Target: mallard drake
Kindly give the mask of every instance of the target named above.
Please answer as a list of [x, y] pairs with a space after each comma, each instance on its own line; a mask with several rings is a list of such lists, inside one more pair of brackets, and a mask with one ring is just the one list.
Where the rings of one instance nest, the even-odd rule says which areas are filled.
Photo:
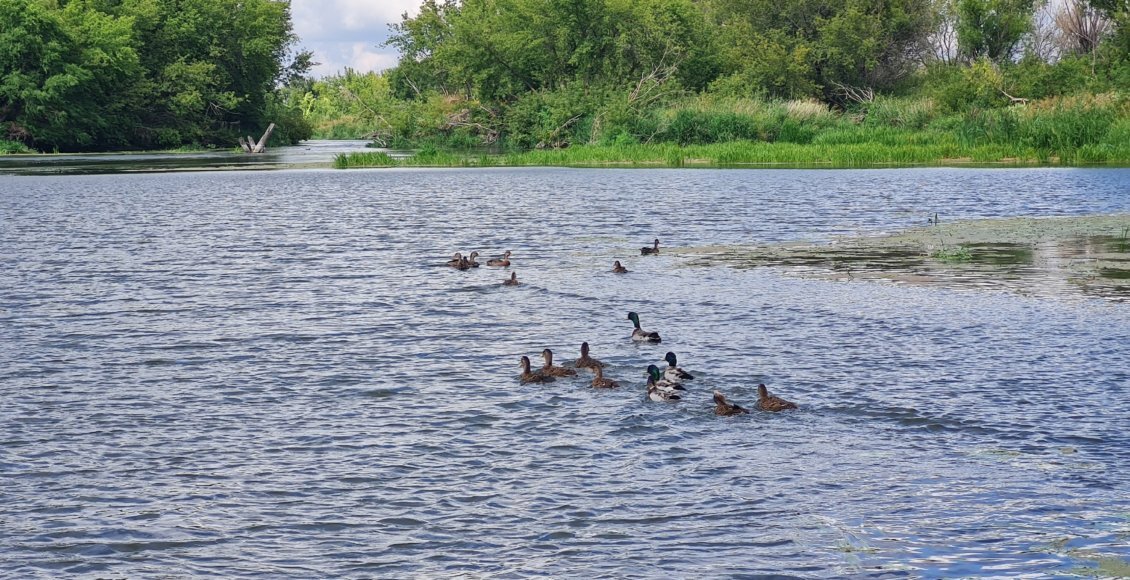
[[770, 412], [777, 412], [789, 409], [798, 409], [796, 404], [771, 394], [767, 391], [767, 387], [763, 384], [758, 384], [758, 391], [759, 399], [756, 406], [759, 410]]
[[603, 377], [602, 368], [598, 366], [594, 367], [591, 367], [595, 374], [591, 384], [592, 388], [619, 388], [619, 383], [611, 379]]
[[650, 400], [658, 402], [668, 402], [681, 400], [681, 397], [673, 391], [662, 388], [657, 384], [659, 373], [659, 368], [652, 365], [649, 369], [649, 377], [647, 383], [647, 393]]
[[472, 251], [469, 257], [466, 261], [467, 266], [471, 268], [476, 268], [480, 267], [480, 263], [477, 262], [476, 259], [479, 255], [479, 252], [475, 251]]
[[493, 258], [487, 261], [486, 264], [487, 266], [496, 267], [505, 267], [510, 266], [509, 258], [511, 255], [511, 251], [507, 250], [500, 258]]
[[612, 272], [615, 273], [627, 273], [628, 271], [618, 260], [613, 263]]
[[671, 352], [667, 352], [665, 358], [668, 365], [664, 372], [664, 377], [671, 381], [677, 382], [683, 380], [693, 380], [694, 376], [680, 368], [677, 367], [677, 359], [675, 353]]
[[529, 358], [523, 355], [520, 360], [520, 366], [522, 370], [519, 378], [522, 384], [548, 382], [554, 381], [553, 376], [547, 376], [540, 371], [531, 371], [531, 363]]
[[715, 403], [715, 407], [714, 411], [716, 415], [723, 416], [730, 416], [742, 414], [749, 414], [748, 410], [736, 404], [732, 404], [727, 402], [723, 394], [716, 390], [713, 393], [713, 399]]
[[516, 272], [512, 272], [511, 277], [507, 279], [502, 282], [503, 285], [512, 286], [516, 286], [521, 283], [516, 279]]
[[542, 351], [542, 356], [545, 361], [544, 366], [538, 371], [543, 374], [556, 377], [565, 376], [573, 376], [577, 374], [576, 370], [559, 366], [555, 366], [552, 364], [553, 358], [553, 354], [551, 350], [547, 348]]
[[581, 357], [575, 361], [574, 366], [580, 368], [601, 368], [605, 366], [602, 362], [589, 356], [589, 346], [587, 342], [582, 342], [580, 349]]
[[649, 247], [643, 247], [640, 249], [641, 255], [655, 255], [659, 254], [659, 241], [657, 237], [654, 241], [653, 246]]
[[461, 253], [456, 252], [451, 260], [447, 261], [445, 265], [459, 269], [463, 269], [464, 259]]
[[662, 371], [655, 365], [648, 365], [647, 372], [649, 378], [654, 377], [654, 381], [657, 387], [662, 390], [673, 391], [686, 391], [687, 389], [681, 384], [675, 381], [671, 381], [664, 377]]
[[639, 342], [660, 343], [661, 339], [660, 335], [656, 332], [647, 332], [642, 330], [640, 324], [638, 314], [634, 312], [629, 312], [627, 318], [632, 321], [634, 325], [634, 329], [631, 337], [633, 341]]

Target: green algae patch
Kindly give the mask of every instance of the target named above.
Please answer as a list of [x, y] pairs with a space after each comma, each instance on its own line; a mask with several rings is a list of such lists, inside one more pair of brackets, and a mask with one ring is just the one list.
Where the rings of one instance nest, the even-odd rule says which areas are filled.
[[1005, 289], [1028, 295], [1092, 295], [1119, 301], [1130, 301], [1130, 214], [1068, 217], [945, 221], [884, 236], [840, 237], [824, 243], [794, 243], [741, 246], [719, 246], [681, 249], [678, 253], [692, 258], [691, 265], [726, 265], [738, 268], [777, 267], [795, 275], [838, 280], [881, 280], [901, 284], [930, 285], [957, 288]]

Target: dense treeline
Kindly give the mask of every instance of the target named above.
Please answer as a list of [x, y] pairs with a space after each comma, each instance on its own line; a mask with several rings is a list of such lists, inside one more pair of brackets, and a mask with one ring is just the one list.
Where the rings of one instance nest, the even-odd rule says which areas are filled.
[[44, 151], [174, 148], [186, 145], [233, 147], [238, 135], [259, 134], [269, 121], [278, 123], [277, 139], [290, 142], [310, 137], [310, 130], [297, 108], [287, 106], [275, 90], [278, 83], [303, 74], [311, 65], [310, 54], [288, 52], [294, 42], [288, 2], [265, 0], [0, 0], [0, 149], [22, 145]]
[[1040, 152], [1054, 146], [1056, 156], [1082, 146], [1113, 142], [1130, 134], [1130, 0], [914, 0], [424, 0], [418, 14], [395, 25], [390, 43], [402, 53], [398, 66], [381, 74], [351, 72], [290, 88], [287, 101], [300, 106], [320, 136], [371, 136], [384, 145], [499, 146], [510, 148], [554, 148], [582, 144], [708, 143], [739, 140], [800, 143], [871, 138], [843, 135], [848, 128], [883, 126], [883, 139], [902, 140], [908, 130], [945, 134], [956, 143], [1024, 142]]

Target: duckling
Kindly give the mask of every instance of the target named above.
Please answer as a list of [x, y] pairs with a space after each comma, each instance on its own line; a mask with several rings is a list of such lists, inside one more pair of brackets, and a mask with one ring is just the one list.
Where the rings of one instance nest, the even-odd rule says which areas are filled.
[[591, 367], [595, 374], [591, 384], [593, 388], [619, 388], [619, 383], [611, 379], [605, 378], [603, 376], [602, 369], [600, 366]]
[[522, 356], [520, 360], [520, 366], [522, 370], [520, 377], [520, 383], [525, 384], [532, 383], [551, 382], [555, 380], [552, 376], [547, 376], [540, 371], [531, 371], [531, 364], [530, 359], [526, 356]]
[[604, 363], [596, 359], [591, 358], [589, 355], [589, 346], [587, 342], [582, 342], [580, 349], [582, 356], [575, 361], [574, 366], [580, 368], [595, 368], [599, 369], [605, 367]]
[[680, 396], [674, 392], [660, 387], [656, 384], [659, 376], [659, 369], [653, 365], [649, 369], [649, 377], [647, 383], [647, 392], [649, 400], [659, 402], [668, 402], [681, 400]]
[[768, 393], [767, 388], [764, 384], [758, 384], [758, 391], [759, 399], [756, 406], [759, 410], [770, 412], [777, 412], [789, 409], [798, 409], [797, 405], [794, 403]]
[[547, 348], [542, 351], [542, 356], [545, 361], [544, 366], [538, 371], [546, 375], [556, 377], [561, 376], [573, 376], [577, 374], [576, 370], [554, 365], [552, 364], [553, 354], [551, 350]]
[[496, 267], [506, 267], [510, 266], [509, 258], [511, 255], [511, 251], [507, 249], [504, 253], [501, 258], [493, 258], [487, 261], [486, 264], [487, 266]]
[[669, 352], [665, 355], [665, 359], [668, 365], [664, 372], [664, 377], [668, 380], [676, 382], [682, 380], [693, 380], [694, 376], [680, 368], [677, 367], [677, 359], [675, 353]]
[[661, 339], [660, 335], [656, 332], [646, 332], [641, 329], [638, 314], [634, 312], [629, 312], [627, 318], [633, 322], [635, 327], [631, 336], [632, 340], [637, 342], [660, 343]]
[[627, 273], [628, 271], [618, 260], [613, 263], [612, 272], [615, 273]]
[[512, 286], [516, 286], [521, 284], [516, 278], [516, 272], [512, 272], [511, 277], [503, 281], [501, 285]]
[[713, 399], [715, 403], [715, 407], [714, 411], [716, 415], [723, 416], [730, 416], [742, 414], [749, 414], [748, 410], [736, 404], [732, 404], [727, 402], [723, 394], [716, 390], [713, 393]]
[[647, 373], [649, 377], [654, 376], [654, 382], [659, 389], [669, 391], [687, 391], [687, 389], [681, 384], [675, 381], [672, 381], [664, 377], [662, 371], [655, 365], [649, 365], [647, 369]]
[[654, 242], [652, 247], [642, 247], [640, 250], [642, 255], [659, 255], [659, 241], [657, 237]]
[[476, 251], [472, 251], [469, 257], [466, 261], [467, 265], [472, 268], [476, 268], [480, 267], [480, 263], [477, 262], [476, 259], [480, 254]]
[[445, 265], [459, 269], [463, 269], [464, 259], [461, 253], [456, 252], [451, 260], [447, 261]]

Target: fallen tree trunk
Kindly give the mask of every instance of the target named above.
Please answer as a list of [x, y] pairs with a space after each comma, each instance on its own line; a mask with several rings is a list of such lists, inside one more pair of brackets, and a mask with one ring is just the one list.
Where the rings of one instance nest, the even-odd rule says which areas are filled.
[[263, 153], [266, 149], [266, 144], [275, 127], [274, 123], [271, 122], [257, 143], [250, 135], [247, 138], [239, 137], [238, 142], [245, 153]]

